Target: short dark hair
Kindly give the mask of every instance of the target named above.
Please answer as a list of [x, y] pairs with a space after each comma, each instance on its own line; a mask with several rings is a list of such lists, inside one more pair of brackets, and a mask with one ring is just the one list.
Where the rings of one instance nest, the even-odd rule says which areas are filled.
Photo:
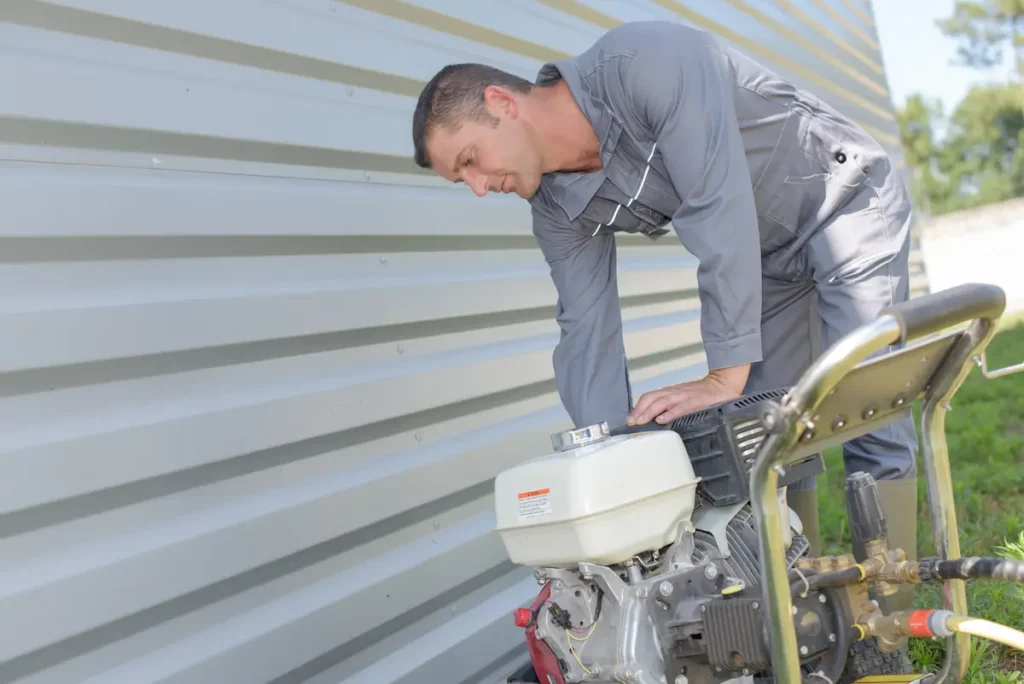
[[413, 118], [413, 139], [416, 164], [423, 168], [431, 168], [431, 163], [426, 147], [427, 138], [437, 127], [454, 128], [467, 120], [481, 120], [492, 119], [485, 110], [484, 91], [488, 86], [498, 85], [519, 93], [529, 92], [533, 85], [530, 81], [498, 69], [481, 64], [466, 63], [449, 65], [440, 70], [424, 87], [418, 99]]

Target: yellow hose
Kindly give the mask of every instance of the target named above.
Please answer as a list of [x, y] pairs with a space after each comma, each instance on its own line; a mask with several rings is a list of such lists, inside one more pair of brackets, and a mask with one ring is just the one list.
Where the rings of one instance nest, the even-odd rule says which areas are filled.
[[953, 615], [947, 618], [946, 625], [950, 630], [994, 641], [1019, 650], [1024, 651], [1024, 632], [990, 621], [974, 617]]

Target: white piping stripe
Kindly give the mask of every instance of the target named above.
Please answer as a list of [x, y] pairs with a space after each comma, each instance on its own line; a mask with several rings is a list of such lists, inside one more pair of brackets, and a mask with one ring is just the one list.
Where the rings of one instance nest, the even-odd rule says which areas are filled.
[[615, 209], [608, 223], [610, 225], [614, 224], [615, 218], [616, 218], [618, 213], [622, 206], [621, 204], [617, 204]]
[[[639, 186], [632, 197], [628, 201], [626, 205], [628, 208], [637, 199], [643, 188], [650, 169], [650, 164], [657, 147], [657, 143], [654, 143], [647, 159], [645, 169]], [[608, 223], [609, 225], [613, 225], [618, 212], [622, 207], [622, 204], [617, 204], [615, 209]], [[605, 224], [599, 224], [592, 235], [593, 238]]]
[[650, 169], [650, 164], [656, 149], [657, 143], [654, 143], [650, 153], [646, 161], [645, 171], [644, 171], [641, 182], [635, 193], [628, 202], [626, 206], [630, 206], [637, 199], [643, 188]]
[[646, 180], [650, 168], [649, 164], [645, 169], [641, 182], [634, 196], [627, 202], [627, 206], [631, 206], [631, 205], [637, 198], [642, 190]]

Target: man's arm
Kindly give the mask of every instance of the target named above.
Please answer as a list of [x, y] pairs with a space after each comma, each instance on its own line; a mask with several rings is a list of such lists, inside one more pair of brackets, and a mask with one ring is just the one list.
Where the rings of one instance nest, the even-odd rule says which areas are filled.
[[629, 423], [666, 422], [715, 402], [739, 395], [748, 377], [749, 364], [761, 360], [761, 278], [758, 222], [747, 163], [733, 102], [734, 80], [708, 35], [668, 25], [642, 37], [642, 44], [626, 72], [623, 83], [627, 102], [637, 119], [653, 132], [658, 149], [682, 204], [670, 219], [683, 245], [698, 258], [697, 281], [701, 310], [701, 331], [710, 374], [701, 381], [669, 387], [640, 397], [630, 417]]
[[656, 145], [682, 204], [671, 219], [682, 244], [698, 258], [698, 291], [702, 308], [701, 329], [710, 370], [744, 365], [761, 360], [761, 279], [758, 222], [747, 163], [733, 102], [734, 79], [708, 35], [670, 26], [645, 37], [625, 76], [625, 94], [636, 118], [654, 132]]
[[612, 235], [583, 236], [571, 231], [566, 224], [544, 210], [534, 207], [533, 230], [549, 267], [557, 293], [556, 320], [561, 330], [561, 337], [553, 355], [555, 378], [561, 400], [576, 427], [607, 421], [611, 427], [623, 426], [630, 409], [630, 402], [617, 283], [615, 239]]

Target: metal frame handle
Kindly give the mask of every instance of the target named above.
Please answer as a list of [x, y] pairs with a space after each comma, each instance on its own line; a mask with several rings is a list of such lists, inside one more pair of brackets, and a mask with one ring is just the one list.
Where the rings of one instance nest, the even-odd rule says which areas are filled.
[[[889, 346], [919, 338], [971, 319], [971, 326], [961, 334], [934, 376], [926, 394], [922, 420], [922, 455], [927, 478], [927, 491], [937, 552], [944, 558], [959, 557], [960, 553], [952, 484], [944, 426], [948, 403], [970, 371], [972, 357], [983, 351], [996, 332], [996, 325], [1005, 308], [1005, 295], [1000, 287], [984, 284], [969, 284], [923, 296], [887, 309], [877, 319], [850, 332], [825, 351], [808, 369], [777, 406], [769, 405], [762, 420], [769, 432], [750, 474], [751, 499], [758, 526], [763, 599], [768, 615], [768, 633], [776, 681], [800, 683], [800, 661], [792, 618], [792, 605], [781, 530], [781, 516], [776, 497], [779, 476], [791, 460], [802, 431], [813, 428], [811, 418], [823, 400], [853, 368]], [[934, 682], [959, 682], [967, 670], [969, 636], [949, 638], [945, 661]], [[966, 594], [962, 579], [946, 582], [943, 594], [947, 610], [966, 611]]]
[[1008, 366], [995, 371], [989, 371], [987, 363], [986, 352], [982, 351], [980, 355], [976, 355], [974, 359], [975, 363], [980, 367], [983, 375], [986, 379], [994, 379], [1018, 373], [1024, 371], [1024, 363]]
[[980, 283], [969, 283], [919, 297], [882, 310], [882, 315], [892, 315], [899, 320], [902, 332], [901, 341], [905, 342], [975, 319], [985, 319], [998, 320], [1005, 309], [1006, 299], [1004, 291], [998, 286]]

